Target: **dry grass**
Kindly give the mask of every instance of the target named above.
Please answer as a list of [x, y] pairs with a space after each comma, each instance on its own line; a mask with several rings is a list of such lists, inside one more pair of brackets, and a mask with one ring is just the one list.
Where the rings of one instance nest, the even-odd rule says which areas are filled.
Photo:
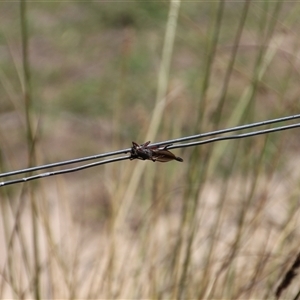
[[[292, 298], [300, 291], [297, 280], [286, 282], [296, 270], [293, 264], [299, 252], [299, 197], [298, 138], [296, 129], [292, 131], [186, 149], [178, 155], [184, 158], [184, 163], [171, 162], [167, 164], [136, 161], [116, 163], [78, 173], [0, 189], [1, 204], [0, 229], [1, 254], [0, 259], [0, 298], [5, 299], [67, 299], [268, 299], [277, 297]], [[27, 166], [30, 148], [34, 154], [28, 161], [41, 164], [129, 147], [132, 140], [142, 143], [151, 138], [156, 141], [262, 120], [299, 113], [298, 89], [299, 73], [298, 52], [299, 44], [298, 3], [274, 2], [183, 2], [177, 7], [175, 1], [168, 5], [156, 2], [100, 3], [27, 3], [27, 11], [23, 16], [28, 24], [28, 37], [18, 29], [20, 17], [18, 4], [0, 3], [1, 40], [0, 57], [0, 125], [1, 171], [13, 170]], [[23, 75], [22, 38], [28, 45], [28, 74]], [[31, 77], [31, 101], [23, 101], [28, 81]]]

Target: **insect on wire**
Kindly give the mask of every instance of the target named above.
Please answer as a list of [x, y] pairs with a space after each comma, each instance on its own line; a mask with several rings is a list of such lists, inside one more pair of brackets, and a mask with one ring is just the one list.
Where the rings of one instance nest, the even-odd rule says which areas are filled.
[[173, 144], [166, 145], [162, 148], [159, 147], [159, 145], [153, 145], [149, 146], [150, 142], [151, 141], [149, 141], [145, 143], [140, 145], [134, 142], [132, 142], [131, 155], [130, 160], [136, 159], [147, 160], [152, 160], [153, 162], [157, 161], [162, 162], [167, 162], [172, 160], [176, 160], [180, 162], [183, 162], [183, 158], [177, 157], [171, 152], [167, 149], [167, 148], [171, 146]]
[[182, 158], [176, 156], [169, 150], [194, 146], [225, 140], [246, 138], [252, 136], [266, 134], [300, 127], [300, 123], [291, 124], [277, 127], [233, 135], [219, 136], [204, 140], [187, 143], [183, 143], [181, 142], [199, 139], [206, 137], [225, 134], [231, 132], [262, 126], [299, 119], [300, 118], [300, 114], [296, 115], [290, 116], [275, 119], [238, 126], [230, 128], [179, 138], [151, 144], [150, 141], [140, 145], [132, 141], [132, 147], [126, 149], [90, 156], [39, 166], [12, 171], [0, 174], [0, 178], [39, 171], [41, 170], [52, 169], [57, 167], [111, 156], [123, 154], [128, 154], [125, 156], [121, 156], [114, 158], [107, 159], [75, 167], [60, 170], [52, 171], [20, 178], [0, 182], [0, 187], [47, 177], [74, 172], [101, 165], [128, 159], [133, 160], [135, 159], [156, 161], [161, 162], [167, 162], [172, 160], [176, 160], [182, 162]]

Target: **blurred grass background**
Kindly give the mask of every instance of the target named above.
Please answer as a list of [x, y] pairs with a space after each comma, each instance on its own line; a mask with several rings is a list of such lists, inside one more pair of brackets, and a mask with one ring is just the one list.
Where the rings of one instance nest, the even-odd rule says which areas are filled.
[[[22, 2], [0, 2], [0, 128], [1, 172], [130, 147], [132, 140], [142, 144], [148, 137], [154, 142], [299, 113], [299, 19], [300, 5], [296, 2], [274, 1], [159, 2], [153, 1], [103, 2]], [[274, 298], [276, 288], [298, 252], [299, 228], [299, 210], [298, 129], [285, 132], [173, 151], [184, 159], [184, 163], [171, 162], [167, 164], [133, 161], [111, 164], [73, 174], [44, 179], [31, 183], [1, 188], [1, 223], [0, 294], [3, 299], [12, 298], [151, 299]], [[284, 297], [292, 298], [300, 288], [294, 282], [284, 293]]]

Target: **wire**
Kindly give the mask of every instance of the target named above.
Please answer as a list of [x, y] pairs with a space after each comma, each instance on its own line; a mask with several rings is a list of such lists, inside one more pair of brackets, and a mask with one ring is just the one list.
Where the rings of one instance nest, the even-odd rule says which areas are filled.
[[128, 159], [131, 157], [129, 156], [122, 156], [124, 157], [119, 157], [111, 159], [104, 160], [93, 163], [88, 164], [72, 168], [55, 171], [34, 175], [22, 178], [10, 180], [4, 182], [0, 182], [0, 187], [14, 184], [18, 183], [31, 181], [37, 179], [63, 174], [74, 172], [82, 170], [100, 165]]
[[[259, 122], [243, 125], [238, 126], [226, 129], [223, 129], [206, 133], [199, 134], [181, 138], [171, 140], [163, 142], [151, 144], [152, 145], [163, 145], [180, 142], [196, 139], [211, 136], [242, 130], [247, 129], [263, 126], [277, 123], [282, 122], [284, 122], [298, 119], [300, 118], [300, 114], [296, 114], [298, 115], [295, 115], [269, 120]], [[168, 147], [169, 149], [172, 147]]]
[[91, 160], [107, 157], [115, 155], [122, 154], [130, 152], [130, 148], [126, 149], [117, 151], [109, 152], [102, 154], [94, 155], [81, 158], [73, 159], [60, 162], [43, 165], [19, 170], [8, 172], [0, 174], [0, 178], [5, 177], [32, 172], [62, 166], [86, 161]]
[[[269, 120], [248, 124], [220, 130], [190, 136], [169, 140], [151, 144], [152, 145], [162, 145], [172, 144], [180, 142], [192, 140], [231, 132], [247, 129], [268, 125], [273, 124], [280, 122], [284, 122], [300, 118], [300, 114]], [[131, 148], [115, 151], [90, 156], [53, 163], [39, 166], [12, 171], [0, 174], [0, 178], [21, 174], [42, 170], [63, 166], [70, 164], [78, 163], [86, 161], [98, 159], [102, 158], [121, 154], [125, 154], [130, 152]], [[176, 145], [168, 147], [170, 149], [180, 148], [180, 145]]]
[[295, 123], [297, 124], [293, 124], [274, 128], [261, 130], [253, 132], [251, 132], [235, 135], [226, 136], [213, 138], [202, 141], [187, 143], [185, 144], [175, 145], [170, 146], [166, 149], [173, 149], [189, 147], [199, 145], [215, 142], [225, 140], [238, 139], [253, 136], [271, 133], [279, 131], [283, 131], [285, 130], [292, 129], [300, 127], [300, 123]]
[[[167, 149], [173, 149], [182, 148], [205, 144], [225, 140], [238, 139], [253, 136], [271, 133], [273, 132], [286, 130], [300, 127], [300, 123], [288, 125], [267, 129], [233, 135], [217, 137], [201, 141], [173, 145], [174, 142], [180, 142], [226, 133], [276, 123], [300, 118], [300, 114], [291, 116], [244, 125], [201, 134], [155, 143], [150, 144], [160, 146], [171, 144]], [[131, 155], [103, 160], [96, 162], [71, 168], [61, 170], [53, 171], [21, 178], [0, 182], [0, 187], [47, 177], [52, 176], [74, 172], [97, 166], [131, 158]], [[0, 178], [46, 169], [89, 160], [111, 156], [130, 152], [131, 148], [125, 149], [81, 158], [55, 163], [9, 172], [0, 174]]]

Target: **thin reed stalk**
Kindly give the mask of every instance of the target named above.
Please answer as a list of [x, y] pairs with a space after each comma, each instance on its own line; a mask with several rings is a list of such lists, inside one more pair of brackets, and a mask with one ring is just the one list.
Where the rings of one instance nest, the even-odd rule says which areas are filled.
[[[156, 100], [149, 127], [146, 136], [146, 140], [151, 140], [156, 136], [163, 114], [165, 107], [167, 94], [166, 93], [168, 86], [168, 82], [170, 66], [175, 37], [177, 21], [179, 12], [180, 5], [180, 1], [176, 0], [172, 0], [170, 3], [170, 7], [168, 19], [167, 23], [162, 56], [158, 78], [158, 84]], [[121, 207], [116, 221], [116, 228], [119, 228], [123, 222], [127, 214], [130, 207], [138, 186], [143, 173], [145, 169], [145, 165], [140, 164], [135, 167], [132, 173], [128, 186], [124, 194]]]
[[[201, 192], [206, 175], [206, 165], [201, 165], [199, 168], [199, 157], [208, 157], [208, 152], [204, 153], [201, 149], [193, 149], [191, 156], [189, 170], [186, 177], [187, 179], [185, 185], [183, 209], [181, 213], [181, 224], [175, 251], [174, 256], [175, 265], [179, 265], [181, 253], [185, 257], [182, 268], [176, 267], [178, 273], [172, 278], [177, 283], [178, 289], [175, 293], [175, 297], [181, 299], [185, 298], [187, 290], [186, 287], [186, 283], [188, 279], [188, 271], [191, 261], [191, 251], [194, 238], [194, 232], [197, 222], [196, 214], [201, 198]], [[219, 39], [221, 29], [225, 3], [223, 0], [220, 0], [217, 6], [214, 17], [212, 28], [211, 40], [207, 43], [208, 55], [206, 59], [206, 64], [199, 102], [195, 127], [200, 129], [203, 128], [204, 120], [204, 114], [206, 110], [207, 102], [207, 92], [209, 85], [212, 67], [214, 60]], [[201, 287], [205, 286], [205, 281], [203, 280]], [[188, 239], [182, 239], [186, 235]], [[200, 184], [195, 185], [196, 181]]]
[[[22, 48], [23, 74], [23, 83], [24, 81], [23, 91], [25, 107], [26, 124], [28, 157], [28, 163], [29, 167], [36, 165], [36, 137], [34, 137], [33, 128], [33, 118], [32, 116], [33, 104], [31, 92], [31, 77], [29, 57], [29, 39], [27, 25], [27, 5], [26, 0], [20, 0], [20, 12], [21, 28]], [[37, 217], [38, 215], [38, 210], [34, 192], [32, 187], [30, 187], [29, 192], [31, 204], [32, 232], [33, 253], [34, 267], [34, 271], [33, 275], [34, 281], [34, 291], [35, 299], [41, 299], [40, 282], [40, 270], [39, 266], [40, 262], [39, 243], [39, 237]]]

